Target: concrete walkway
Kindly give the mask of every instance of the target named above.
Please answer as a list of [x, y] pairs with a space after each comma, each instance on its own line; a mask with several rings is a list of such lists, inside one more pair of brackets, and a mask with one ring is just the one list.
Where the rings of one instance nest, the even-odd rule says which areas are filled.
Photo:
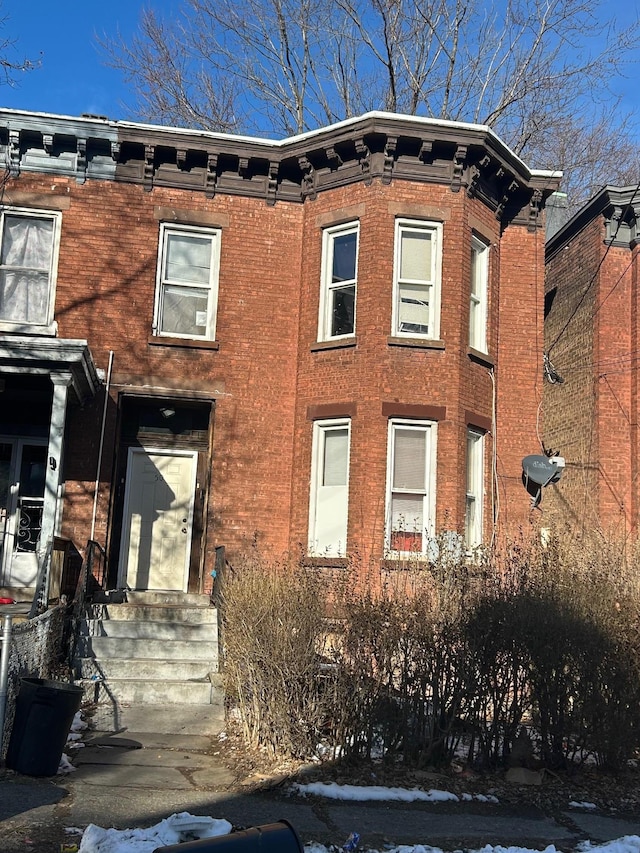
[[497, 844], [543, 848], [551, 843], [567, 851], [586, 838], [597, 843], [640, 832], [640, 816], [636, 819], [572, 810], [549, 817], [533, 807], [513, 808], [505, 805], [475, 802], [419, 803], [357, 803], [290, 795], [286, 782], [269, 790], [238, 792], [232, 775], [216, 755], [216, 741], [208, 737], [127, 732], [121, 735], [95, 736], [73, 757], [78, 769], [69, 775], [51, 780], [34, 779], [8, 772], [0, 780], [0, 850], [52, 852], [78, 839], [65, 834], [65, 827], [85, 828], [89, 823], [120, 828], [149, 826], [177, 811], [228, 819], [235, 827], [248, 827], [285, 819], [292, 823], [304, 844], [311, 841], [341, 845], [353, 830], [360, 834], [362, 846], [383, 849], [384, 845], [423, 843], [451, 850]]

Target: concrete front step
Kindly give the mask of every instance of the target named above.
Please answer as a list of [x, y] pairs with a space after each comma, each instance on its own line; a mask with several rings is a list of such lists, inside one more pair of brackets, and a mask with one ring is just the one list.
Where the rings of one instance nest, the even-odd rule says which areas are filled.
[[192, 642], [217, 642], [217, 627], [214, 623], [195, 624], [176, 622], [166, 622], [136, 621], [129, 619], [120, 620], [110, 619], [88, 619], [87, 624], [89, 636], [94, 637], [106, 636], [116, 638], [146, 639], [153, 640], [178, 640]]
[[210, 680], [196, 681], [190, 681], [178, 680], [165, 682], [146, 679], [118, 679], [110, 678], [104, 681], [85, 682], [87, 697], [90, 701], [99, 703], [106, 700], [116, 699], [119, 704], [143, 704], [147, 705], [162, 704], [211, 705], [213, 697], [213, 688]]
[[217, 609], [210, 606], [183, 606], [176, 604], [118, 604], [95, 604], [91, 606], [89, 615], [106, 621], [112, 620], [125, 621], [143, 621], [197, 624], [208, 624], [217, 625], [218, 619]]
[[225, 729], [224, 706], [220, 703], [206, 705], [162, 704], [158, 705], [120, 704], [107, 700], [94, 705], [91, 714], [91, 724], [98, 732], [132, 732], [180, 735], [196, 735], [215, 736]]
[[192, 642], [185, 640], [163, 640], [158, 642], [148, 639], [140, 639], [125, 637], [116, 637], [98, 636], [98, 637], [81, 637], [79, 653], [83, 657], [94, 657], [100, 661], [110, 658], [120, 658], [174, 660], [207, 660], [212, 664], [218, 660], [218, 648], [217, 637], [205, 643], [201, 642]]
[[174, 591], [152, 590], [154, 591], [126, 591], [126, 602], [133, 605], [168, 605], [198, 607], [206, 608], [210, 607], [210, 599], [208, 596], [195, 593], [185, 593]]
[[84, 679], [90, 679], [94, 677], [108, 679], [126, 679], [137, 678], [145, 680], [150, 679], [166, 682], [178, 679], [186, 681], [197, 681], [209, 678], [217, 672], [218, 666], [217, 661], [203, 660], [177, 660], [171, 661], [159, 659], [130, 659], [108, 658], [98, 661], [94, 658], [82, 658], [78, 665], [79, 676]]

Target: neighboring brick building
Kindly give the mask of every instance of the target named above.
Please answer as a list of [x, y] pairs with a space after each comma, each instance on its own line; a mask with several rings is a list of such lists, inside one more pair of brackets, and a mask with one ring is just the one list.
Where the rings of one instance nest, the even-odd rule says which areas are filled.
[[564, 455], [567, 465], [561, 481], [547, 490], [544, 500], [548, 518], [575, 528], [597, 529], [608, 535], [624, 537], [637, 532], [640, 488], [638, 434], [640, 375], [638, 370], [640, 322], [638, 295], [638, 216], [640, 212], [640, 194], [637, 187], [605, 187], [548, 240], [546, 255], [545, 349], [549, 357], [552, 382], [545, 382], [544, 433], [546, 447]]
[[0, 506], [4, 506], [4, 587], [33, 583], [36, 553], [57, 533], [82, 550], [90, 536], [107, 546], [111, 586], [207, 590], [216, 546], [225, 545], [231, 562], [253, 541], [268, 556], [302, 552], [314, 562], [342, 565], [345, 554], [359, 554], [367, 565], [427, 552], [429, 537], [443, 528], [464, 532], [470, 547], [529, 521], [530, 500], [521, 483], [521, 457], [538, 452], [537, 417], [542, 390], [543, 200], [557, 187], [558, 175], [531, 171], [486, 127], [375, 113], [280, 142], [103, 120], [0, 111], [0, 147], [7, 161], [1, 200], [0, 331]]

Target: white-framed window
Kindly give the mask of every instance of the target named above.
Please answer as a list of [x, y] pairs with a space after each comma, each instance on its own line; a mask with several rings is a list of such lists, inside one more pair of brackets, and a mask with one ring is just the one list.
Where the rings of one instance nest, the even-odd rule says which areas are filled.
[[473, 234], [471, 246], [471, 271], [470, 294], [469, 333], [469, 346], [483, 353], [487, 353], [487, 326], [488, 292], [489, 246]]
[[154, 334], [165, 336], [214, 340], [215, 336], [220, 248], [220, 230], [162, 223], [160, 230], [160, 236], [154, 326]]
[[484, 433], [470, 427], [467, 431], [466, 480], [465, 538], [465, 546], [467, 550], [471, 550], [481, 545], [483, 538], [483, 505], [484, 483]]
[[426, 555], [429, 542], [435, 531], [435, 477], [436, 423], [424, 421], [390, 420], [389, 425], [387, 465], [386, 536], [386, 550], [390, 556]]
[[54, 332], [54, 310], [61, 214], [57, 212], [5, 208], [0, 211], [1, 244], [0, 249], [0, 328], [14, 330], [23, 327], [31, 331]]
[[323, 232], [321, 286], [318, 340], [323, 341], [355, 335], [355, 320], [359, 234], [359, 222], [352, 222], [343, 225], [327, 228]]
[[309, 519], [309, 553], [316, 556], [337, 557], [346, 555], [348, 511], [349, 454], [350, 450], [350, 419], [345, 419], [315, 421], [313, 427], [313, 440]]
[[392, 317], [392, 334], [398, 336], [423, 337], [437, 340], [439, 336], [440, 293], [442, 252], [442, 224], [415, 220], [397, 219], [395, 229], [394, 276], [394, 293]]

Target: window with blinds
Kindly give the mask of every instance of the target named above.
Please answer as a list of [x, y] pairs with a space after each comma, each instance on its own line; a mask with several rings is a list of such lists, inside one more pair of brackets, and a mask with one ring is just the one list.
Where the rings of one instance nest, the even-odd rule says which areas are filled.
[[186, 226], [177, 227], [163, 224], [161, 228], [154, 327], [154, 334], [165, 336], [214, 340], [217, 303], [220, 231]]
[[484, 434], [476, 430], [470, 429], [467, 432], [467, 451], [465, 533], [465, 545], [468, 551], [482, 545], [483, 512], [484, 472]]
[[314, 556], [333, 557], [345, 556], [347, 539], [350, 430], [350, 421], [346, 419], [324, 421], [315, 421], [313, 429], [312, 469], [310, 497], [309, 524], [309, 553]]
[[428, 537], [432, 535], [433, 519], [433, 465], [432, 460], [435, 423], [391, 421], [389, 428], [387, 510], [387, 549], [393, 554], [422, 554], [426, 552]]
[[396, 220], [394, 268], [394, 296], [392, 330], [393, 335], [437, 338], [439, 333], [440, 280], [441, 276], [441, 238], [442, 228], [440, 224], [409, 220]]

